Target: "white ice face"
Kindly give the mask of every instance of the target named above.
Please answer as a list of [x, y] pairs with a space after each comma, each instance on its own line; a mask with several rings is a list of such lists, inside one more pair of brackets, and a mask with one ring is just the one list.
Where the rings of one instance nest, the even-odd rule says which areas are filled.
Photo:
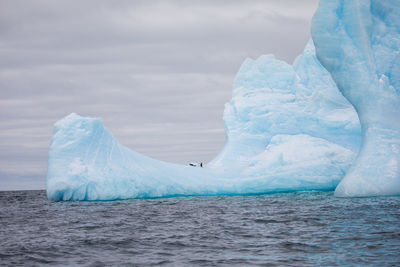
[[323, 139], [331, 143], [337, 144], [358, 154], [360, 143], [360, 124], [356, 113], [354, 109], [338, 90], [330, 75], [316, 59], [313, 43], [310, 41], [302, 55], [298, 57], [292, 66], [276, 59], [272, 55], [262, 56], [256, 60], [247, 59], [241, 67], [235, 80], [232, 100], [225, 105], [224, 119], [227, 137], [227, 142], [223, 151], [208, 166], [216, 169], [233, 168], [241, 169], [248, 166], [247, 160], [264, 152], [274, 136], [279, 135], [307, 135]]
[[329, 0], [323, 0], [314, 18], [312, 32], [319, 60], [331, 74], [344, 96], [354, 105], [361, 122], [363, 139], [360, 153], [354, 165], [334, 192], [336, 196], [364, 196], [400, 194], [400, 0], [357, 0], [351, 1]]
[[50, 147], [47, 186], [48, 198], [52, 200], [104, 200], [185, 195], [250, 194], [303, 190], [334, 190], [354, 160], [358, 151], [361, 138], [360, 127], [356, 113], [352, 107], [339, 92], [329, 74], [317, 60], [312, 42], [310, 42], [304, 52], [292, 66], [271, 56], [263, 56], [256, 60], [246, 60], [239, 71], [235, 80], [232, 100], [226, 104], [224, 118], [227, 134], [227, 141], [224, 149], [212, 162], [201, 168], [171, 164], [148, 158], [128, 149], [117, 142], [114, 138], [103, 126], [100, 119], [85, 118], [72, 114], [56, 123], [53, 139]]

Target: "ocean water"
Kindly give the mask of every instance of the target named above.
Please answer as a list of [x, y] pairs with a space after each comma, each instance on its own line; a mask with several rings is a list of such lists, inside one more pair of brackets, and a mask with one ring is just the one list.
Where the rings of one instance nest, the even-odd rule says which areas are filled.
[[144, 266], [148, 265], [245, 266], [261, 265], [276, 266], [313, 266], [317, 265], [342, 266], [400, 266], [400, 197], [358, 198], [348, 199], [334, 198], [332, 192], [310, 192], [249, 196], [194, 197], [102, 202], [48, 202], [44, 191], [16, 191], [12, 192], [0, 192], [0, 266], [26, 265], [31, 266], [53, 265], [84, 266]]

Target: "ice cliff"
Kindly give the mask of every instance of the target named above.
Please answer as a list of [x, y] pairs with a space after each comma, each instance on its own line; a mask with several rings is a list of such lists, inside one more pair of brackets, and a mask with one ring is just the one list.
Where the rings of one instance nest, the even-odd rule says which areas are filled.
[[104, 127], [100, 119], [80, 117], [74, 113], [56, 123], [50, 147], [47, 182], [47, 195], [50, 200], [104, 200], [191, 195], [246, 194], [285, 192], [300, 190], [334, 190], [357, 155], [361, 138], [359, 122], [355, 111], [340, 93], [328, 72], [324, 69], [316, 58], [312, 41], [298, 58], [293, 66], [269, 56], [263, 56], [256, 60], [247, 59], [240, 69], [235, 80], [232, 99], [225, 107], [224, 117], [227, 139], [224, 149], [214, 160], [203, 168], [197, 168], [158, 161], [139, 154], [121, 145]]
[[312, 35], [316, 45], [318, 58], [330, 73], [343, 94], [354, 106], [359, 116], [362, 128], [362, 145], [361, 150], [354, 165], [336, 189], [335, 196], [364, 196], [400, 194], [400, 0], [394, 0], [330, 0], [321, 2], [313, 22]]

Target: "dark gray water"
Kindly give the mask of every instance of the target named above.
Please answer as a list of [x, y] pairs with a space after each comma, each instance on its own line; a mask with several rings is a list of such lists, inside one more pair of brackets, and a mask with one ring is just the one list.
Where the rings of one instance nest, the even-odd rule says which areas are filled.
[[253, 196], [215, 197], [197, 197], [105, 202], [48, 202], [44, 191], [21, 191], [17, 192], [0, 192], [0, 266], [29, 265], [85, 265], [89, 266], [154, 265], [218, 265], [232, 266], [266, 265], [273, 266], [343, 265], [400, 266], [400, 197], [345, 199], [334, 198], [332, 193], [314, 192]]

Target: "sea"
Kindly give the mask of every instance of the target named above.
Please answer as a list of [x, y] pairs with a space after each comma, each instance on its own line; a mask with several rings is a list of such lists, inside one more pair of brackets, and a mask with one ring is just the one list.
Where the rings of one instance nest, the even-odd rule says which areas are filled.
[[186, 197], [99, 202], [49, 202], [44, 191], [0, 191], [0, 266], [194, 266], [400, 266], [400, 197], [340, 198], [335, 198], [332, 192], [306, 192], [245, 196]]

